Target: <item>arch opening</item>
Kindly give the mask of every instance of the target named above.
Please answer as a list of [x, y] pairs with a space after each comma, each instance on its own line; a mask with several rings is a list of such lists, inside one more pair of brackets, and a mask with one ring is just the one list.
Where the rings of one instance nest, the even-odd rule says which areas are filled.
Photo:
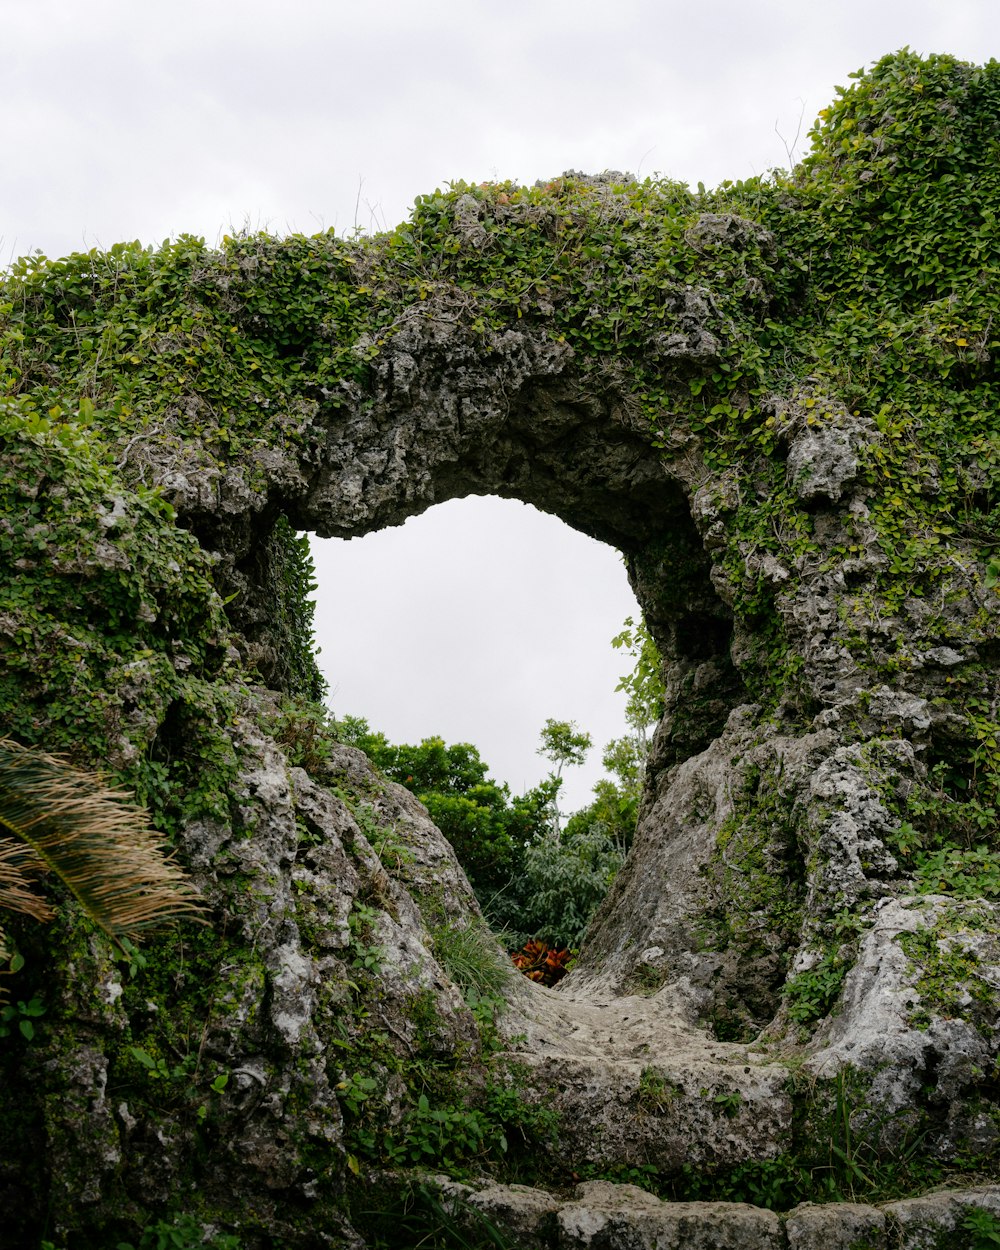
[[518, 794], [540, 781], [549, 767], [537, 753], [539, 732], [547, 717], [573, 720], [594, 739], [585, 766], [566, 770], [562, 804], [571, 812], [590, 802], [592, 784], [601, 776], [600, 754], [605, 743], [626, 733], [625, 696], [614, 689], [631, 662], [609, 645], [627, 617], [640, 613], [618, 554], [529, 506], [496, 497], [468, 498], [436, 506], [407, 524], [350, 542], [319, 540], [312, 543], [318, 581], [316, 635], [331, 705], [337, 714], [362, 715], [394, 742], [415, 742], [432, 734], [477, 745], [494, 775]]

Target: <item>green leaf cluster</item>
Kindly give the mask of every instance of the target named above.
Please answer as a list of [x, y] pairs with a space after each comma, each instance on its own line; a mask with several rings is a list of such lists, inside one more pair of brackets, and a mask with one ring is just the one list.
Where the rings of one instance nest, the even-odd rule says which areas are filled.
[[[109, 765], [152, 811], [158, 827], [168, 832], [178, 819], [219, 809], [234, 766], [232, 750], [218, 729], [233, 713], [217, 683], [226, 659], [227, 626], [212, 579], [212, 561], [193, 536], [176, 526], [174, 510], [159, 491], [125, 483], [116, 471], [93, 403], [81, 401], [71, 413], [54, 406], [42, 415], [31, 397], [0, 398], [0, 557], [6, 574], [0, 578], [0, 718], [9, 736], [26, 745], [67, 752], [76, 763]], [[177, 742], [184, 739], [187, 764], [177, 762]]]
[[606, 895], [625, 858], [623, 848], [597, 823], [572, 832], [568, 828], [559, 841], [546, 837], [530, 845], [525, 852], [522, 883], [516, 920], [518, 937], [531, 936], [551, 946], [579, 948], [590, 919]]

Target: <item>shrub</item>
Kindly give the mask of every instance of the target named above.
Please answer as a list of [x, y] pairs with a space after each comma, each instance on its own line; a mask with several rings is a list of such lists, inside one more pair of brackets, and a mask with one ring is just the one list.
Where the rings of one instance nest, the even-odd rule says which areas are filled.
[[547, 986], [554, 985], [567, 974], [573, 953], [567, 948], [553, 948], [533, 938], [523, 948], [512, 955], [512, 963], [522, 974], [532, 980]]
[[607, 834], [602, 826], [596, 825], [561, 840], [546, 839], [529, 846], [525, 852], [523, 901], [520, 913], [520, 929], [551, 946], [579, 947], [590, 918], [602, 900], [624, 861], [624, 851]]

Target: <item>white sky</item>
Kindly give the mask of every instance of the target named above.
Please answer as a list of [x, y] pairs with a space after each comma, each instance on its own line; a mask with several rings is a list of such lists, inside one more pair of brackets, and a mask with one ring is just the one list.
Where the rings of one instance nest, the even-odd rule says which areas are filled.
[[[902, 46], [982, 62], [1000, 53], [1000, 3], [992, 0], [831, 0], [820, 6], [797, 0], [615, 0], [509, 0], [503, 5], [475, 0], [197, 0], [1, 0], [0, 136], [4, 189], [0, 212], [0, 262], [36, 249], [52, 256], [126, 239], [154, 242], [187, 231], [214, 241], [233, 225], [285, 232], [389, 228], [404, 218], [414, 198], [451, 179], [535, 181], [574, 168], [589, 172], [614, 169], [712, 184], [786, 164], [801, 118], [800, 153], [811, 121], [853, 71]], [[336, 712], [362, 714], [397, 741], [433, 734], [476, 743], [495, 773], [519, 791], [546, 771], [534, 751], [545, 717], [576, 718], [600, 743], [621, 732], [622, 696], [612, 692], [624, 662], [607, 644], [634, 606], [617, 554], [518, 504], [469, 500], [442, 506], [400, 528], [350, 543], [318, 542], [320, 643]], [[598, 768], [572, 786], [569, 806], [582, 803]]]

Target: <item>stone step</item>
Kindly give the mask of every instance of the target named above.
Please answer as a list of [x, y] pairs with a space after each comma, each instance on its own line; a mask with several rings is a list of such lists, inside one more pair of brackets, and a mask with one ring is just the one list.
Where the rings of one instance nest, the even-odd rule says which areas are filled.
[[986, 1243], [961, 1225], [974, 1207], [995, 1216], [1000, 1229], [1000, 1185], [936, 1193], [877, 1205], [854, 1203], [802, 1204], [783, 1214], [746, 1204], [726, 1202], [666, 1202], [635, 1186], [596, 1180], [579, 1185], [568, 1199], [528, 1186], [487, 1183], [467, 1185], [441, 1177], [434, 1179], [444, 1205], [457, 1220], [482, 1227], [483, 1216], [507, 1241], [512, 1250], [977, 1250]]

